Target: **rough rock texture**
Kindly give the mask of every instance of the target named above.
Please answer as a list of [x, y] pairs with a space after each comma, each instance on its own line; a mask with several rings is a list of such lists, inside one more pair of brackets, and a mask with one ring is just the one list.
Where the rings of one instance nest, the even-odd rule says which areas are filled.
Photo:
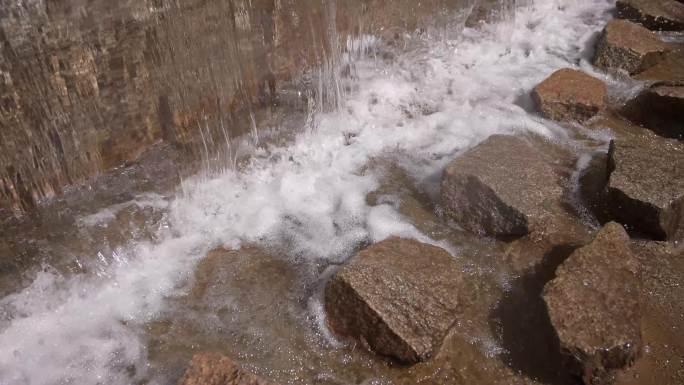
[[642, 126], [650, 129], [659, 135], [669, 138], [684, 139], [684, 86], [673, 86], [661, 85], [646, 89], [636, 98], [625, 106], [622, 114], [630, 120]]
[[259, 123], [274, 116], [273, 106], [299, 105], [300, 99], [290, 100], [280, 92], [287, 82], [331, 55], [332, 41], [344, 41], [349, 34], [398, 35], [403, 31], [417, 29], [436, 9], [445, 10], [464, 6], [459, 2], [440, 0], [384, 0], [335, 2], [320, 0], [157, 0], [135, 1], [87, 0], [57, 1], [31, 0], [23, 1], [0, 0], [0, 210], [23, 212], [35, 206], [36, 201], [59, 194], [64, 186], [82, 182], [92, 176], [138, 158], [141, 153], [160, 141], [178, 144], [196, 153], [202, 147], [198, 127], [202, 127], [211, 154], [226, 157], [224, 132], [233, 137], [249, 132], [252, 112]]
[[652, 30], [659, 31], [677, 31], [684, 30], [684, 4], [676, 0], [618, 0], [616, 4], [618, 12], [618, 17], [631, 20], [639, 23]]
[[272, 384], [246, 371], [239, 367], [230, 359], [217, 353], [200, 353], [194, 355], [189, 367], [177, 385], [268, 385]]
[[550, 214], [549, 209], [560, 199], [562, 192], [553, 169], [539, 152], [523, 138], [504, 135], [494, 135], [453, 161], [444, 172], [441, 189], [441, 201], [446, 213], [467, 229], [474, 232], [496, 236], [518, 236], [528, 234], [539, 221]]
[[416, 363], [430, 359], [440, 347], [445, 336], [456, 320], [459, 306], [459, 285], [462, 280], [462, 273], [452, 256], [443, 249], [413, 240], [390, 238], [364, 250], [350, 260], [348, 264], [336, 273], [328, 283], [325, 290], [325, 307], [330, 328], [339, 335], [356, 339], [366, 344], [377, 353], [391, 357], [402, 363]]
[[537, 86], [533, 91], [532, 96], [541, 112], [546, 118], [559, 121], [583, 121], [592, 117], [605, 108], [606, 104], [607, 88], [603, 82], [581, 71], [572, 69], [562, 69], [557, 71]]
[[616, 139], [610, 144], [608, 169], [610, 173], [608, 188], [610, 211], [616, 220], [660, 240], [672, 240], [681, 239], [684, 231], [684, 144], [675, 140], [669, 140], [653, 136], [639, 139]]
[[543, 296], [553, 326], [561, 343], [561, 348], [574, 372], [582, 376], [586, 385], [610, 384], [615, 370], [630, 366], [640, 354], [642, 343], [640, 324], [640, 279], [638, 263], [629, 248], [629, 237], [621, 225], [611, 222], [603, 228], [592, 243], [575, 251], [556, 271], [556, 277], [545, 286]]
[[657, 85], [684, 86], [684, 51], [678, 50], [667, 54], [664, 59], [657, 64], [634, 76], [635, 79], [652, 82]]
[[659, 242], [635, 240], [632, 243], [632, 251], [640, 262], [642, 281], [641, 309], [642, 313], [641, 325], [643, 345], [648, 347], [648, 353], [643, 355], [631, 369], [618, 374], [615, 384], [624, 385], [647, 385], [684, 384], [684, 361], [672, 357], [684, 357], [684, 285], [680, 284], [684, 281], [684, 244], [677, 245], [671, 242]]
[[670, 46], [659, 39], [655, 33], [639, 25], [629, 21], [616, 19], [609, 22], [606, 26], [598, 43], [594, 63], [598, 67], [606, 69], [624, 70], [630, 74], [634, 74], [642, 71], [662, 60], [666, 52], [670, 51]]

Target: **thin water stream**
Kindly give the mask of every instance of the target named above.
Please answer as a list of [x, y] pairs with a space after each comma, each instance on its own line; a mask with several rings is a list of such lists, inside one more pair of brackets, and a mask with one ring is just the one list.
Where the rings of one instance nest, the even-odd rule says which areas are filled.
[[[348, 52], [364, 53], [340, 59], [332, 70], [336, 79], [319, 83], [334, 87], [337, 108], [312, 108], [308, 102], [284, 113], [287, 122], [260, 125], [255, 132], [230, 142], [230, 165], [207, 146], [200, 146], [202, 172], [178, 171], [187, 158], [169, 145], [155, 149], [138, 162], [74, 190], [39, 209], [35, 225], [8, 219], [0, 245], [1, 254], [12, 254], [0, 277], [0, 384], [174, 384], [193, 353], [208, 350], [222, 351], [253, 371], [284, 384], [393, 384], [436, 383], [465, 384], [572, 383], [558, 373], [553, 353], [521, 351], [518, 344], [537, 322], [533, 316], [516, 315], [517, 305], [533, 308], [539, 304], [521, 304], [511, 289], [538, 290], [520, 277], [515, 262], [498, 260], [504, 245], [500, 241], [475, 238], [441, 216], [437, 201], [441, 171], [451, 159], [495, 133], [534, 134], [543, 152], [563, 148], [558, 167], [572, 185], [579, 159], [606, 144], [607, 137], [578, 128], [561, 127], [534, 114], [528, 94], [537, 83], [559, 67], [581, 67], [590, 72], [588, 49], [610, 15], [611, 2], [600, 0], [522, 1], [499, 23], [463, 28], [463, 24], [407, 35], [398, 41], [368, 34], [348, 41]], [[326, 330], [320, 291], [332, 271], [362, 247], [395, 234], [440, 245], [451, 252], [468, 276], [463, 287], [472, 295], [437, 361], [404, 369], [336, 339]], [[501, 323], [517, 325], [512, 334], [501, 332]], [[591, 219], [577, 216], [575, 222], [591, 225]], [[616, 90], [624, 86], [606, 78]], [[294, 85], [280, 94], [299, 91]]]

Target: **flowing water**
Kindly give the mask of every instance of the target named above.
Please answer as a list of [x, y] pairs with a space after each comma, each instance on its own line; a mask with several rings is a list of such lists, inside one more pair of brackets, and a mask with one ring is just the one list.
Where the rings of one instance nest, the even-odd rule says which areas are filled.
[[[534, 133], [585, 152], [566, 129], [532, 114], [529, 90], [559, 67], [578, 66], [590, 71], [588, 50], [609, 15], [611, 2], [600, 0], [543, 0], [519, 2], [500, 22], [473, 28], [462, 28], [468, 9], [454, 16], [454, 27], [418, 32], [401, 38], [402, 45], [371, 34], [349, 39], [332, 71], [334, 80], [320, 81], [336, 95], [336, 108], [303, 108], [287, 125], [256, 128], [243, 142], [250, 156], [232, 156], [232, 165], [183, 178], [178, 188], [173, 156], [163, 152], [150, 169], [123, 168], [93, 185], [102, 199], [88, 198], [88, 189], [69, 192], [42, 228], [59, 227], [21, 244], [39, 251], [35, 266], [22, 266], [14, 277], [3, 277], [0, 310], [0, 384], [172, 384], [194, 351], [222, 350], [255, 371], [285, 383], [391, 383], [403, 375], [398, 368], [335, 340], [325, 328], [319, 291], [332, 270], [365, 245], [396, 235], [438, 244], [450, 250], [471, 277], [475, 297], [470, 319], [457, 329], [484, 358], [502, 363], [507, 349], [487, 324], [486, 317], [510, 283], [511, 273], [494, 268], [489, 254], [501, 246], [495, 241], [477, 242], [440, 218], [437, 200], [440, 172], [451, 159], [495, 133]], [[214, 155], [210, 149], [200, 147], [206, 167]], [[474, 359], [471, 365], [495, 365]], [[229, 251], [209, 253], [218, 247]]]

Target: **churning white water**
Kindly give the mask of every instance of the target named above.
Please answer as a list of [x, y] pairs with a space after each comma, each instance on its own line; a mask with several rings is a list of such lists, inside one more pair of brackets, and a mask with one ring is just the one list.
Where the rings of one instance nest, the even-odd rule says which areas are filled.
[[[286, 243], [296, 256], [341, 261], [362, 241], [379, 241], [393, 234], [427, 239], [390, 205], [367, 206], [366, 195], [376, 187], [378, 178], [363, 168], [373, 157], [392, 157], [422, 183], [433, 186], [445, 164], [458, 154], [495, 133], [530, 131], [563, 141], [563, 129], [530, 113], [529, 92], [538, 82], [560, 67], [587, 66], [587, 49], [607, 18], [612, 2], [605, 0], [539, 0], [517, 8], [514, 20], [505, 25], [489, 26], [482, 30], [465, 29], [456, 41], [429, 41], [417, 51], [401, 54], [391, 63], [366, 58], [355, 63], [356, 87], [343, 101], [340, 111], [316, 115], [314, 129], [302, 131], [288, 147], [266, 147], [258, 151], [247, 167], [210, 178], [200, 177], [185, 182], [179, 196], [169, 202], [161, 200], [145, 203], [166, 210], [165, 225], [160, 228], [157, 242], [131, 244], [110, 258], [103, 258], [98, 273], [65, 278], [47, 266], [28, 288], [0, 300], [0, 384], [130, 384], [147, 378], [146, 348], [140, 337], [140, 328], [159, 314], [169, 297], [180, 294], [196, 263], [210, 250], [218, 246], [238, 248], [243, 244]], [[83, 219], [84, 224], [96, 225], [109, 218], [106, 212]]]

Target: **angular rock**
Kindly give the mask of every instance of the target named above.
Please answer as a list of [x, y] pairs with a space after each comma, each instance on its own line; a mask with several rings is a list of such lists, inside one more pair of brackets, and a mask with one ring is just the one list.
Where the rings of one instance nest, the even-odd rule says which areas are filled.
[[581, 71], [567, 68], [556, 71], [533, 90], [532, 96], [543, 116], [549, 119], [560, 121], [584, 121], [594, 116], [606, 107], [607, 88], [603, 82]]
[[459, 307], [459, 287], [462, 281], [462, 273], [452, 256], [441, 248], [407, 239], [391, 238], [361, 251], [331, 278], [325, 289], [325, 307], [330, 328], [339, 335], [352, 338], [367, 344], [374, 352], [393, 358], [402, 363], [409, 364], [425, 361], [432, 357], [440, 347], [444, 338], [456, 320]]
[[665, 54], [670, 50], [670, 46], [658, 38], [655, 33], [639, 25], [629, 21], [616, 19], [609, 22], [606, 26], [598, 43], [594, 63], [598, 67], [605, 69], [623, 70], [631, 74], [641, 72], [663, 60]]
[[669, 138], [684, 139], [684, 86], [673, 86], [661, 85], [647, 89], [631, 102], [626, 105], [622, 114], [630, 120], [635, 123], [652, 130], [657, 134]]
[[618, 0], [616, 4], [618, 17], [624, 19], [635, 21], [654, 31], [679, 31], [684, 30], [684, 4], [675, 0]]
[[610, 211], [615, 220], [659, 240], [677, 240], [683, 238], [684, 228], [684, 143], [652, 136], [641, 138], [626, 138], [613, 140], [610, 144], [608, 169], [610, 173], [608, 188]]
[[662, 61], [633, 77], [638, 80], [648, 81], [658, 85], [680, 86], [684, 86], [684, 52], [680, 51], [671, 51], [666, 55]]
[[473, 232], [495, 236], [520, 236], [531, 232], [539, 221], [551, 214], [550, 209], [563, 195], [553, 168], [539, 152], [523, 138], [505, 135], [494, 135], [453, 161], [444, 172], [441, 189], [442, 206], [449, 215], [465, 228]]
[[239, 367], [230, 359], [217, 353], [200, 353], [194, 355], [190, 365], [183, 377], [179, 381], [178, 385], [271, 385], [273, 384], [258, 377]]
[[571, 370], [582, 377], [586, 385], [610, 384], [615, 371], [630, 366], [640, 354], [642, 343], [640, 324], [640, 279], [638, 263], [629, 248], [629, 237], [620, 224], [611, 222], [602, 229], [592, 243], [575, 251], [556, 271], [556, 278], [545, 285], [543, 297], [553, 326], [560, 341], [562, 351]]

